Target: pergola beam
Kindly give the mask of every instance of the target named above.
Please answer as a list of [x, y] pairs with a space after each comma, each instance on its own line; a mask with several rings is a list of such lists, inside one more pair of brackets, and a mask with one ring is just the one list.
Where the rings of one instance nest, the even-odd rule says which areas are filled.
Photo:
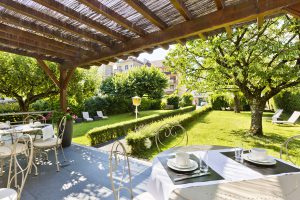
[[154, 13], [145, 5], [139, 0], [124, 0], [124, 1], [138, 12], [142, 15], [153, 24], [160, 28], [162, 30], [167, 28], [169, 26]]
[[30, 22], [8, 14], [3, 12], [0, 12], [0, 20], [6, 23], [14, 25], [21, 28], [21, 27], [33, 31], [51, 38], [54, 38], [61, 41], [69, 44], [75, 47], [91, 51], [100, 50], [100, 46], [95, 43], [94, 43], [87, 41], [83, 41], [76, 39], [73, 38], [68, 35], [66, 35], [57, 30], [51, 29], [45, 26], [43, 26], [34, 22]]
[[292, 15], [298, 18], [300, 18], [300, 3], [298, 4], [297, 4], [293, 6], [285, 8], [286, 11]]
[[257, 2], [256, 0], [252, 0], [250, 1], [245, 1], [241, 4], [225, 7], [225, 8], [203, 16], [193, 20], [184, 22], [180, 24], [175, 25], [165, 30], [156, 32], [149, 34], [142, 38], [138, 38], [134, 40], [128, 42], [122, 46], [120, 44], [117, 48], [111, 49], [104, 49], [101, 53], [101, 57], [96, 57], [92, 58], [82, 61], [80, 65], [86, 65], [86, 64], [100, 61], [104, 60], [127, 53], [141, 51], [146, 48], [157, 46], [168, 43], [171, 43], [176, 40], [186, 38], [197, 35], [202, 32], [206, 32], [221, 28], [225, 26], [231, 26], [235, 24], [256, 19], [259, 14], [263, 14], [265, 15], [270, 14], [276, 12], [281, 9], [299, 2], [299, 0], [261, 0]]
[[45, 23], [59, 28], [85, 38], [93, 41], [97, 43], [106, 45], [107, 46], [111, 46], [112, 42], [107, 38], [102, 37], [98, 35], [92, 34], [92, 33], [85, 30], [80, 29], [73, 25], [66, 23], [63, 22], [58, 19], [45, 14], [42, 12], [36, 10], [18, 2], [13, 1], [9, 0], [1, 0], [0, 2], [0, 6], [5, 7], [5, 8], [24, 15]]
[[174, 6], [179, 12], [186, 20], [191, 20], [193, 17], [191, 13], [186, 6], [182, 0], [170, 0], [171, 2]]
[[39, 54], [35, 52], [29, 52], [25, 50], [16, 48], [9, 47], [7, 46], [3, 46], [1, 43], [0, 46], [0, 51], [3, 51], [11, 53], [20, 55], [34, 58], [39, 59], [51, 61], [52, 62], [61, 63], [64, 61], [60, 58], [58, 58], [45, 55]]
[[46, 63], [42, 60], [41, 59], [37, 59], [37, 61], [39, 65], [44, 71], [52, 81], [58, 88], [60, 88], [60, 84], [58, 80], [54, 74], [49, 68]]
[[220, 10], [224, 8], [224, 1], [222, 0], [214, 0], [218, 11], [219, 10]]
[[89, 7], [94, 11], [106, 17], [131, 31], [141, 36], [147, 35], [146, 34], [146, 32], [141, 28], [125, 18], [114, 11], [97, 0], [80, 0], [78, 1], [82, 3]]
[[118, 40], [125, 41], [127, 41], [129, 38], [95, 21], [84, 15], [82, 15], [74, 10], [67, 7], [60, 3], [55, 0], [32, 0], [48, 8], [64, 15], [72, 19], [88, 26], [91, 27], [99, 32], [106, 34]]

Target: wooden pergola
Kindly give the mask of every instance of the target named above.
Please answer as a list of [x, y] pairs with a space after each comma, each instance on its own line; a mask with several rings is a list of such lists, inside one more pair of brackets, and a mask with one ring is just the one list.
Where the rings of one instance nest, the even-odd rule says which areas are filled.
[[[60, 100], [62, 109], [67, 110], [66, 89], [76, 67], [87, 68], [92, 65], [99, 65], [120, 59], [125, 59], [131, 55], [136, 56], [142, 52], [152, 52], [154, 48], [161, 47], [166, 49], [170, 44], [177, 43], [184, 44], [188, 39], [203, 38], [220, 31], [226, 31], [230, 36], [232, 27], [248, 22], [263, 23], [264, 17], [287, 13], [300, 17], [300, 0], [59, 0], [0, 0], [0, 51], [3, 51], [36, 58], [41, 67], [60, 90]], [[46, 60], [59, 63], [60, 73], [59, 79], [55, 76], [44, 61]]]

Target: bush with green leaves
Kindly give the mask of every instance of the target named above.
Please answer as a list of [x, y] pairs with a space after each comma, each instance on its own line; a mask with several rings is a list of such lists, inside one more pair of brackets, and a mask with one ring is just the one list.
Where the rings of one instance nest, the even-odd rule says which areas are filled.
[[[184, 127], [191, 123], [193, 121], [197, 119], [206, 112], [207, 112], [212, 109], [211, 108], [210, 106], [206, 106], [202, 108], [189, 113], [176, 115], [171, 117], [165, 118], [159, 121], [154, 122], [145, 126], [141, 128], [137, 131], [130, 131], [126, 137], [127, 144], [131, 147], [131, 154], [139, 157], [140, 154], [144, 152], [149, 148], [151, 148], [149, 144], [155, 145], [155, 136], [158, 130], [164, 125], [169, 123], [174, 124], [178, 123]], [[151, 142], [148, 141], [150, 140]]]
[[230, 107], [228, 106], [230, 105], [228, 96], [223, 94], [214, 94], [210, 96], [210, 102], [212, 106], [212, 109], [215, 110], [222, 110], [222, 108]]
[[178, 95], [173, 94], [167, 97], [167, 105], [173, 105], [174, 107], [174, 109], [178, 109], [179, 108], [179, 104], [180, 98]]
[[87, 133], [86, 135], [89, 140], [91, 146], [95, 145], [100, 144], [119, 137], [127, 135], [128, 132], [135, 130], [136, 127], [140, 127], [150, 123], [156, 121], [172, 116], [190, 112], [196, 109], [195, 108], [194, 106], [190, 106], [192, 107], [187, 107], [172, 111], [165, 113], [157, 114], [149, 116], [143, 118], [139, 118], [136, 120], [132, 120], [124, 122], [117, 123], [110, 125], [98, 127], [94, 128]]
[[291, 114], [292, 113], [295, 111], [300, 111], [300, 92], [283, 91], [274, 97], [274, 102], [276, 109], [283, 109], [285, 113]]
[[184, 93], [182, 96], [180, 103], [180, 107], [191, 106], [193, 102], [193, 95], [190, 93]]

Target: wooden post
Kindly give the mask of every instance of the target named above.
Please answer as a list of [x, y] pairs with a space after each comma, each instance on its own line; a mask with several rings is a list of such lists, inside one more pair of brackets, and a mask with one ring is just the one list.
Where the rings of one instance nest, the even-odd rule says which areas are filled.
[[62, 111], [66, 112], [67, 110], [67, 87], [64, 86], [64, 83], [67, 76], [67, 70], [62, 68], [60, 65], [60, 82], [59, 80], [60, 84], [59, 88], [60, 90], [60, 104]]

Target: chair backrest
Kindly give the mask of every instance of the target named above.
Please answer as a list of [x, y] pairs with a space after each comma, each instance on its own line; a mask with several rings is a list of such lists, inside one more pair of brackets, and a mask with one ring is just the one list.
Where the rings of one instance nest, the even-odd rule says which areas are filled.
[[[300, 139], [300, 135], [296, 135], [289, 138], [281, 145], [280, 154], [280, 158], [291, 162], [294, 164], [296, 164], [298, 160], [299, 162], [300, 156]], [[293, 144], [292, 146], [292, 142], [294, 142]], [[298, 149], [298, 152], [294, 152], [297, 151]], [[294, 155], [297, 154], [299, 155]]]
[[82, 112], [83, 118], [86, 119], [90, 118], [89, 115], [89, 113], [87, 112]]
[[[15, 170], [18, 172], [11, 176], [11, 173], [9, 173], [7, 187], [8, 188], [14, 187], [16, 190], [18, 194], [18, 199], [20, 199], [21, 194], [23, 190], [24, 186], [32, 165], [33, 159], [33, 150], [34, 152], [33, 146], [33, 142], [31, 136], [28, 134], [23, 134], [22, 137], [17, 137], [17, 138], [12, 146], [11, 160], [10, 163], [9, 167], [9, 171], [12, 172]], [[27, 159], [18, 159], [17, 156], [18, 156], [16, 152], [17, 148], [17, 145], [21, 145], [19, 144], [23, 145], [29, 148], [26, 150], [25, 148], [23, 153], [27, 156]], [[13, 167], [13, 161], [16, 163]], [[29, 138], [27, 139], [23, 140], [25, 139], [23, 138]], [[15, 166], [16, 166], [17, 169], [15, 169]], [[19, 143], [19, 141], [21, 142], [23, 143]]]
[[58, 145], [59, 139], [63, 140], [62, 139], [65, 131], [67, 120], [66, 116], [63, 116], [58, 125], [58, 132], [56, 144]]
[[98, 118], [99, 117], [103, 117], [103, 115], [102, 111], [97, 111]]
[[[120, 194], [121, 190], [126, 190], [128, 191], [130, 195], [130, 199], [133, 199], [132, 185], [131, 176], [130, 166], [129, 159], [127, 155], [126, 150], [124, 146], [121, 142], [117, 141], [113, 143], [110, 153], [110, 159], [109, 157], [110, 165], [110, 178], [112, 186], [114, 197], [115, 200], [119, 200], [120, 198]], [[125, 185], [126, 181], [128, 186], [126, 187]]]
[[168, 139], [174, 138], [174, 139], [179, 137], [179, 140], [171, 147], [175, 147], [182, 144], [186, 146], [188, 143], [188, 136], [187, 132], [184, 127], [177, 123], [169, 123], [162, 125], [156, 132], [155, 136], [155, 140], [158, 151], [160, 152], [162, 151], [162, 147], [166, 146], [165, 143], [168, 142]]
[[43, 115], [37, 114], [33, 114], [31, 115], [27, 115], [23, 120], [23, 124], [28, 124], [30, 121], [31, 119], [33, 122], [37, 122], [38, 121], [45, 124], [46, 123], [46, 119]]
[[298, 111], [294, 111], [290, 118], [289, 117], [288, 122], [293, 123], [295, 123], [298, 119], [300, 116], [300, 112]]
[[278, 119], [281, 115], [283, 111], [283, 109], [278, 109], [274, 114], [272, 117], [272, 119]]

